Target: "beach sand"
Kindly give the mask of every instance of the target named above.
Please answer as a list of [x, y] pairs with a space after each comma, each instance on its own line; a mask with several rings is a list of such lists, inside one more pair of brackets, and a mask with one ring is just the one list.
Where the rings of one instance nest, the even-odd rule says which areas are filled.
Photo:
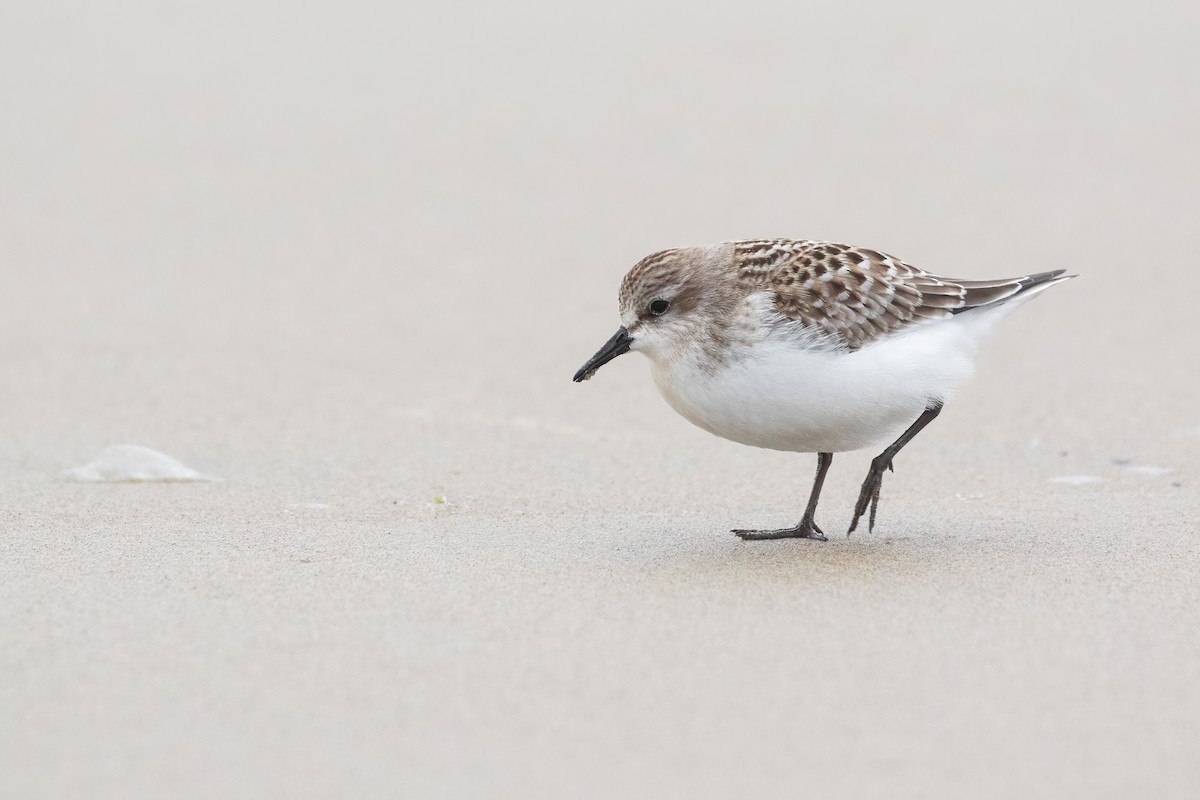
[[[642, 6], [405, 9], [384, 2], [306, 11], [285, 3], [211, 4], [185, 12], [150, 2], [6, 9], [0, 38], [0, 626], [0, 795], [8, 797], [1195, 797], [1200, 791], [1200, 381], [1193, 256], [1200, 206], [1198, 10], [1032, 3], [976, 8], [928, 3], [856, 8]], [[981, 352], [977, 378], [899, 458], [885, 481], [876, 532], [842, 536], [872, 452], [835, 456], [818, 517], [831, 541], [739, 542], [728, 529], [794, 523], [808, 494], [815, 457], [742, 448], [688, 426], [655, 393], [644, 358], [622, 357], [584, 386], [569, 377], [616, 328], [616, 284], [638, 257], [669, 246], [768, 236], [822, 238], [880, 248], [940, 274], [979, 279], [1063, 268], [1082, 274], [1007, 318]], [[152, 448], [219, 482], [82, 483], [65, 474], [121, 443]]]

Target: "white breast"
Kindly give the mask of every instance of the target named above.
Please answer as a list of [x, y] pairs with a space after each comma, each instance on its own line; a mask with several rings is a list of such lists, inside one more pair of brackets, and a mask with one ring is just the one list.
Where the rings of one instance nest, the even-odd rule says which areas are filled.
[[704, 369], [700, 351], [652, 368], [660, 393], [677, 412], [696, 425], [716, 435], [745, 444], [777, 450], [805, 452], [838, 452], [858, 449], [894, 439], [919, 416], [931, 401], [943, 400], [970, 377], [977, 336], [974, 323], [954, 318], [915, 328], [853, 352], [805, 348], [790, 340], [765, 338], [738, 352], [738, 357], [716, 370]]

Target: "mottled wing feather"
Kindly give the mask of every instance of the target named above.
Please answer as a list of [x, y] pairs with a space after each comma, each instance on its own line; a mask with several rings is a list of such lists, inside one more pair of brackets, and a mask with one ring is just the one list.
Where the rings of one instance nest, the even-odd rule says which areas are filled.
[[886, 335], [913, 324], [945, 318], [961, 311], [1010, 298], [1041, 276], [993, 281], [964, 281], [938, 277], [882, 252], [828, 242], [778, 239], [738, 242], [735, 246], [735, 264], [741, 284], [748, 290], [760, 289], [773, 292], [775, 309], [783, 316], [850, 349], [858, 349]]

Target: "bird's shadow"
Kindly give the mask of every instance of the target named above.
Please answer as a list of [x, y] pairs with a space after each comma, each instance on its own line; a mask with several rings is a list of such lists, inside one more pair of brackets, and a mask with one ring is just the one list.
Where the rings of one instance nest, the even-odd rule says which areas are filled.
[[987, 547], [985, 539], [948, 530], [897, 533], [891, 535], [879, 533], [830, 534], [827, 542], [798, 539], [759, 541], [742, 541], [730, 532], [718, 537], [710, 529], [679, 532], [659, 539], [652, 552], [628, 553], [631, 562], [625, 566], [651, 577], [667, 580], [685, 576], [694, 581], [752, 581], [759, 586], [776, 582], [782, 585], [846, 583], [860, 584], [919, 578], [932, 572], [944, 572]]

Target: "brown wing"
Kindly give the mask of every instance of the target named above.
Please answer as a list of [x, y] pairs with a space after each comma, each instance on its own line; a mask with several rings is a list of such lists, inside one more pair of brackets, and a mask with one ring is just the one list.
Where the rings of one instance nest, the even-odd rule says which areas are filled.
[[755, 287], [774, 292], [776, 310], [785, 317], [827, 335], [855, 350], [906, 326], [944, 318], [969, 309], [1006, 300], [1025, 289], [1060, 272], [992, 281], [969, 281], [940, 278], [886, 254], [873, 250], [833, 243], [799, 240], [759, 240], [736, 243], [734, 260], [741, 283], [751, 289]]

